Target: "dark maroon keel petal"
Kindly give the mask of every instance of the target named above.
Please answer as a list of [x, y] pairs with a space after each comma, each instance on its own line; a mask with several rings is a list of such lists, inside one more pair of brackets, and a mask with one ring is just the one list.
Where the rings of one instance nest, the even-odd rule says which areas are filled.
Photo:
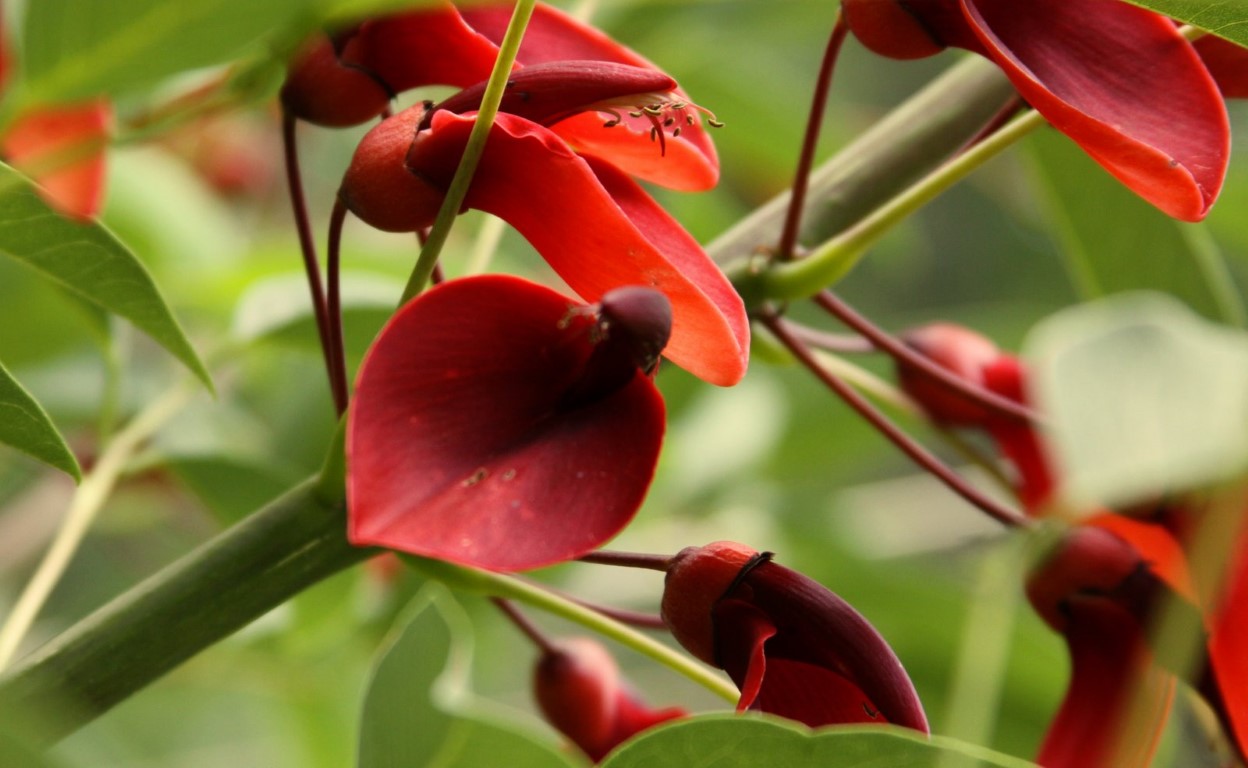
[[408, 552], [496, 570], [528, 569], [572, 559], [601, 545], [627, 524], [643, 499], [653, 474], [664, 429], [663, 400], [648, 378], [638, 373], [630, 382], [598, 400], [570, 409], [561, 407], [561, 395], [581, 376], [593, 349], [587, 315], [569, 311], [575, 304], [549, 289], [512, 277], [488, 276], [448, 282], [425, 293], [402, 309], [382, 332], [361, 369], [347, 427], [349, 535], [354, 544], [386, 546]]
[[762, 610], [745, 601], [736, 599], [722, 599], [715, 603], [711, 613], [714, 627], [715, 647], [715, 663], [726, 671], [741, 692], [737, 710], [760, 709], [758, 699], [765, 685], [770, 685], [766, 644], [777, 632], [776, 626]]
[[1229, 129], [1225, 106], [1214, 82], [1192, 47], [1168, 19], [1117, 0], [1089, 0], [1075, 4], [1065, 0], [962, 0], [965, 12], [984, 49], [1031, 105], [1128, 187], [1167, 214], [1191, 222], [1204, 217], [1221, 189], [1229, 157]]

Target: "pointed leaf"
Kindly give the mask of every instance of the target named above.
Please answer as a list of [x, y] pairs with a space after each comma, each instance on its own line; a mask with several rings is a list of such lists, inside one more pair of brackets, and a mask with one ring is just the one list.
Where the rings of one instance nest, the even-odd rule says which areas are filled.
[[32, 396], [0, 365], [0, 441], [16, 448], [48, 464], [69, 474], [77, 480], [81, 479], [81, 472], [76, 459], [46, 413]]
[[1248, 380], [1248, 334], [1208, 323], [1165, 294], [1130, 294], [1066, 310], [1047, 319], [1034, 330], [1028, 342], [1028, 356], [1034, 363], [1039, 409], [1048, 415], [1053, 451], [1063, 485], [1059, 490], [1076, 509], [1093, 509], [1098, 504], [1128, 504], [1223, 480], [1248, 468], [1248, 393], [1242, 384]]
[[1035, 159], [1031, 166], [1032, 176], [1044, 191], [1047, 219], [1059, 236], [1073, 284], [1086, 300], [1131, 290], [1155, 290], [1169, 292], [1208, 318], [1238, 324], [1246, 317], [1242, 300], [1219, 250], [1202, 228], [1175, 222], [1096, 169], [1094, 163], [1068, 141], [1054, 132], [1043, 132], [1029, 142]]
[[1248, 46], [1248, 0], [1223, 0], [1219, 2], [1211, 2], [1207, 0], [1125, 0], [1136, 5], [1149, 9], [1208, 31], [1244, 46]]
[[445, 588], [431, 583], [420, 593], [400, 619], [388, 645], [372, 670], [363, 706], [357, 767], [362, 768], [400, 768], [437, 765], [441, 768], [471, 768], [504, 764], [518, 768], [573, 768], [569, 757], [521, 730], [470, 714], [467, 676], [471, 662], [472, 628], [467, 616]]
[[11, 168], [0, 164], [0, 253], [20, 261], [57, 283], [109, 311], [128, 319], [174, 355], [211, 389], [210, 377], [161, 295], [149, 273], [133, 254], [102, 225], [71, 222], [55, 212], [40, 198], [31, 182]]
[[783, 766], [787, 768], [879, 768], [887, 766], [910, 768], [936, 768], [953, 765], [962, 768], [1035, 768], [1032, 763], [947, 738], [926, 738], [900, 728], [884, 726], [827, 728], [811, 731], [791, 722], [773, 718], [708, 715], [660, 726], [625, 744], [604, 763], [601, 768], [756, 768], [760, 766]]
[[41, 0], [27, 5], [24, 30], [22, 69], [30, 101], [59, 102], [106, 93], [119, 93], [150, 84], [175, 73], [221, 63], [310, 9], [313, 0], [197, 0], [175, 3], [158, 0], [111, 0], [105, 4], [93, 0]]

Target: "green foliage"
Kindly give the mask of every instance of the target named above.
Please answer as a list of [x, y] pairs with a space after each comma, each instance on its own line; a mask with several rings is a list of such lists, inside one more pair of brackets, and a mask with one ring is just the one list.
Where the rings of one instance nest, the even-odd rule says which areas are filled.
[[518, 768], [570, 768], [577, 764], [549, 745], [520, 730], [472, 713], [467, 677], [472, 653], [471, 625], [460, 607], [443, 587], [431, 584], [415, 599], [397, 625], [394, 634], [373, 669], [363, 707], [358, 764], [360, 768], [417, 768], [436, 765], [440, 768], [471, 768], [504, 764]]
[[1248, 469], [1248, 389], [1248, 334], [1201, 320], [1173, 299], [1157, 294], [1135, 294], [1069, 309], [1050, 318], [1035, 329], [1027, 351], [1037, 363], [1037, 382], [1041, 405], [1050, 418], [1053, 443], [1069, 500], [1085, 510], [1099, 503], [1127, 503], [1169, 495], [1231, 478]]
[[0, 363], [0, 441], [25, 452], [38, 459], [71, 475], [76, 479], [81, 478], [81, 472], [77, 461], [47, 414]]
[[1034, 768], [1033, 764], [979, 747], [946, 739], [929, 740], [902, 729], [838, 727], [812, 731], [792, 722], [770, 718], [710, 715], [669, 724], [637, 737], [607, 759], [602, 768], [751, 768], [764, 765], [792, 768], [873, 768], [884, 765], [894, 768]]
[[1127, 0], [1127, 1], [1211, 32], [1241, 45], [1248, 46], [1248, 0], [1150, 0]]

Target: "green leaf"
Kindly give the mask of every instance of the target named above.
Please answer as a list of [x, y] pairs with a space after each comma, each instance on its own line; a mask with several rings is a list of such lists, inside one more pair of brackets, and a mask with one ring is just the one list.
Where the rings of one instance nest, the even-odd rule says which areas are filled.
[[501, 764], [513, 768], [570, 768], [575, 765], [566, 755], [514, 728], [469, 713], [471, 696], [467, 688], [472, 639], [470, 621], [444, 587], [432, 583], [423, 589], [398, 623], [395, 635], [372, 671], [364, 703], [358, 759], [358, 768], [474, 768]]
[[718, 714], [679, 721], [648, 731], [623, 746], [602, 764], [603, 768], [757, 768], [762, 766], [792, 768], [975, 768], [994, 766], [1001, 768], [1034, 768], [1034, 764], [974, 745], [941, 738], [927, 739], [917, 733], [886, 727], [836, 727], [812, 731], [796, 723], [772, 718]]
[[1244, 46], [1248, 46], [1248, 0], [1127, 0], [1129, 2], [1206, 30]]
[[1028, 142], [1033, 153], [1032, 176], [1045, 192], [1047, 219], [1058, 235], [1074, 285], [1086, 300], [1131, 290], [1157, 290], [1171, 293], [1205, 316], [1242, 325], [1245, 315], [1242, 299], [1230, 276], [1225, 261], [1203, 226], [1181, 223], [1156, 210], [1098, 167], [1083, 151], [1059, 133], [1045, 130]]
[[81, 472], [77, 461], [48, 416], [34, 398], [0, 365], [0, 441], [16, 448], [80, 480]]
[[312, 0], [185, 0], [176, 3], [166, 0], [41, 0], [28, 4], [24, 28], [23, 67], [28, 98], [35, 101], [65, 101], [103, 93], [116, 94], [149, 85], [175, 73], [225, 62], [270, 33], [295, 20], [315, 4]]
[[0, 252], [25, 264], [64, 287], [109, 311], [128, 319], [181, 361], [211, 389], [212, 385], [209, 375], [166, 304], [149, 273], [131, 252], [106, 229], [95, 223], [85, 224], [73, 222], [56, 213], [41, 200], [30, 181], [8, 166], [0, 165]]
[[1042, 412], [1047, 414], [1065, 499], [1079, 509], [1098, 504], [1127, 504], [1229, 479], [1248, 467], [1248, 334], [1209, 323], [1162, 294], [1134, 294], [1101, 301], [1057, 313], [1036, 327], [1027, 343], [1027, 356], [1036, 363], [1036, 387]]

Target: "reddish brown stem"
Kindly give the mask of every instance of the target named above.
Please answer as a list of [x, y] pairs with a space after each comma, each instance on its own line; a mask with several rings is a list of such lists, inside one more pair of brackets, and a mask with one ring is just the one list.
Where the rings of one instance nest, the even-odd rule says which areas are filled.
[[337, 407], [338, 397], [327, 304], [325, 293], [322, 283], [314, 239], [311, 231], [298, 161], [296, 142], [296, 120], [293, 115], [283, 111], [282, 127], [285, 162], [289, 193], [309, 289], [319, 340], [323, 355], [328, 380]]
[[672, 558], [670, 556], [642, 553], [623, 552], [604, 550], [598, 550], [578, 558], [581, 562], [653, 570], [666, 572], [670, 566]]
[[511, 601], [493, 596], [490, 601], [525, 635], [532, 641], [543, 654], [552, 654], [555, 650], [553, 644]]
[[349, 397], [348, 393], [341, 309], [340, 264], [340, 247], [342, 231], [347, 211], [341, 200], [337, 200], [332, 211], [329, 224], [326, 271], [327, 275], [327, 318], [331, 372], [331, 383], [336, 411], [340, 418], [346, 409]]
[[1026, 102], [1016, 94], [1006, 101], [998, 112], [993, 115], [976, 134], [969, 139], [954, 153], [955, 157], [962, 154], [988, 137], [1004, 126], [1017, 114], [1027, 106]]
[[785, 321], [772, 312], [760, 317], [763, 323], [799, 361], [845, 402], [911, 459], [942, 482], [957, 494], [1001, 523], [1012, 526], [1028, 526], [1031, 522], [1018, 512], [1000, 505], [971, 486], [960, 476], [930, 452], [907, 435], [848, 384], [819, 364], [807, 347], [790, 332]]
[[836, 61], [848, 30], [839, 10], [824, 53], [813, 96], [805, 134], [794, 179], [790, 200], [776, 255], [779, 260], [791, 260], [794, 256], [809, 179], [812, 168]]
[[1016, 420], [1040, 423], [1041, 419], [1034, 411], [1019, 403], [978, 386], [955, 374], [914, 350], [895, 337], [881, 329], [855, 310], [829, 290], [824, 290], [813, 298], [817, 304], [899, 362], [917, 369], [951, 391], [996, 413]]
[[789, 330], [798, 339], [809, 346], [837, 354], [865, 354], [877, 351], [876, 345], [859, 335], [847, 334], [837, 334], [826, 332], [790, 321]]

